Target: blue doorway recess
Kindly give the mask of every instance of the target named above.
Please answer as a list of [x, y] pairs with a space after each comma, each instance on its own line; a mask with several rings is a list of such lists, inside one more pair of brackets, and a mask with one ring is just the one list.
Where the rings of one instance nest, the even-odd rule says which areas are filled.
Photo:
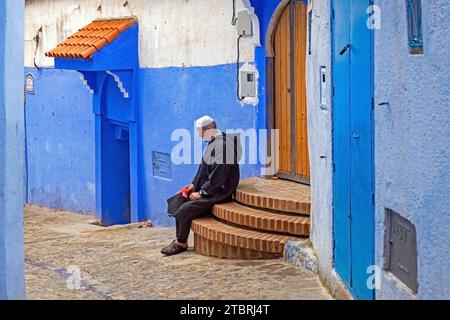
[[[107, 20], [96, 20], [86, 27], [93, 28], [92, 25], [101, 24], [95, 31], [101, 33], [94, 38], [98, 40], [103, 36], [103, 22], [112, 25], [110, 32], [117, 37], [113, 39], [104, 39], [108, 44], [99, 49], [90, 47], [89, 50], [94, 51], [90, 57], [73, 57], [73, 54], [68, 56], [62, 45], [51, 51], [51, 55], [55, 54], [55, 68], [73, 70], [80, 72], [82, 82], [92, 94], [93, 108], [95, 119], [96, 216], [103, 226], [132, 223], [146, 220], [146, 216], [142, 209], [142, 199], [140, 175], [140, 150], [138, 96], [138, 72], [139, 68], [138, 53], [138, 41], [139, 27], [137, 19], [133, 17]], [[116, 26], [121, 23], [120, 33]]]
[[334, 254], [334, 267], [353, 295], [359, 299], [374, 299], [374, 290], [367, 284], [374, 261], [374, 206], [373, 105], [373, 32], [368, 26], [370, 0], [334, 0], [332, 6], [333, 54], [333, 93], [334, 97], [333, 118], [333, 194]]
[[98, 204], [99, 210], [102, 214], [101, 219], [103, 225], [126, 224], [131, 222], [131, 212], [130, 203], [131, 199], [130, 178], [130, 145], [129, 124], [125, 121], [129, 102], [123, 97], [112, 76], [108, 75], [105, 79], [102, 91], [102, 105], [104, 109], [104, 116], [98, 118], [100, 129], [98, 133], [97, 163], [97, 167], [101, 176], [98, 178], [101, 182], [99, 185], [101, 196]]

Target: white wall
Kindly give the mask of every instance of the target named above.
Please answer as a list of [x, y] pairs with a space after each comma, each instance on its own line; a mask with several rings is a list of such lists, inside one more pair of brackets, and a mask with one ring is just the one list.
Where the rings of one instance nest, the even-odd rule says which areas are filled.
[[407, 38], [406, 1], [379, 0], [375, 3], [381, 7], [382, 20], [381, 30], [375, 31], [375, 98], [376, 102], [375, 123], [376, 223], [376, 261], [381, 268], [384, 263], [385, 207], [394, 210], [409, 220], [416, 226], [418, 243], [418, 272], [419, 290], [417, 296], [388, 271], [382, 274], [381, 289], [377, 291], [377, 299], [405, 299], [409, 298], [426, 299], [450, 299], [450, 260], [448, 256], [450, 252], [450, 115], [450, 47], [449, 43], [450, 25], [450, 2], [446, 0], [422, 0], [424, 41], [424, 55], [411, 55], [408, 49]]
[[[408, 49], [407, 38], [406, 1], [379, 0], [375, 3], [381, 8], [381, 29], [375, 31], [375, 179], [376, 186], [375, 223], [375, 251], [377, 265], [382, 268], [385, 262], [384, 241], [386, 227], [385, 208], [392, 209], [411, 221], [416, 226], [418, 241], [418, 270], [419, 292], [415, 294], [389, 272], [382, 271], [380, 287], [376, 292], [376, 299], [433, 299], [450, 297], [450, 261], [448, 257], [450, 250], [449, 226], [450, 190], [450, 46], [447, 38], [450, 33], [450, 3], [446, 0], [422, 1], [425, 50], [424, 55], [411, 55]], [[333, 268], [333, 222], [332, 199], [332, 112], [330, 88], [331, 41], [329, 0], [314, 0], [312, 51], [312, 56], [308, 56], [307, 73], [309, 131], [312, 184], [312, 241], [318, 257], [322, 275], [329, 286], [338, 283]], [[326, 110], [321, 110], [319, 104], [319, 66], [327, 66], [329, 85], [327, 92], [328, 105]]]
[[[237, 36], [236, 27], [231, 25], [232, 13], [232, 0], [128, 0], [128, 6], [124, 7], [125, 0], [27, 0], [26, 4], [25, 47], [25, 66], [34, 67], [34, 61], [40, 67], [53, 67], [53, 59], [45, 57], [45, 52], [52, 49], [69, 36], [95, 19], [127, 16], [134, 15], [138, 17], [140, 28], [140, 66], [146, 68], [208, 66], [232, 63], [236, 62], [236, 48]], [[254, 61], [254, 48], [252, 39], [242, 39], [241, 44], [241, 61]], [[237, 0], [237, 10], [243, 9], [247, 0]], [[39, 35], [40, 43], [37, 49], [35, 37], [42, 26], [42, 31]]]
[[[321, 277], [335, 294], [342, 295], [342, 285], [333, 270], [333, 244], [332, 177], [332, 105], [331, 86], [332, 82], [331, 63], [331, 41], [330, 18], [330, 0], [313, 0], [309, 8], [313, 10], [312, 39], [312, 54], [307, 56], [308, 128], [311, 170], [312, 218], [311, 237], [319, 262]], [[326, 90], [326, 96], [327, 104], [326, 108], [321, 108], [320, 103], [320, 66], [327, 67], [328, 86]]]

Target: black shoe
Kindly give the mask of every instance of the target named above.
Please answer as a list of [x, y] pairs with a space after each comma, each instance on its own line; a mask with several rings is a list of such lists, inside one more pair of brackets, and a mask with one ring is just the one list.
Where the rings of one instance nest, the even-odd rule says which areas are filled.
[[181, 246], [176, 243], [176, 241], [173, 241], [169, 246], [162, 249], [161, 252], [162, 253], [168, 256], [171, 256], [182, 252], [187, 251], [187, 246], [185, 247]]
[[167, 246], [161, 249], [161, 253], [164, 254], [166, 254], [167, 251], [168, 253], [168, 251], [176, 242], [176, 240], [173, 240], [170, 245]]

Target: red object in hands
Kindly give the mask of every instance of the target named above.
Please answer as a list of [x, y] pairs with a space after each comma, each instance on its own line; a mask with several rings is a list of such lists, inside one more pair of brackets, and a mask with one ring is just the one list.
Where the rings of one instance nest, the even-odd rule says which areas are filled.
[[184, 198], [189, 198], [189, 186], [185, 187], [178, 192], [177, 194], [181, 194], [180, 193], [182, 194]]

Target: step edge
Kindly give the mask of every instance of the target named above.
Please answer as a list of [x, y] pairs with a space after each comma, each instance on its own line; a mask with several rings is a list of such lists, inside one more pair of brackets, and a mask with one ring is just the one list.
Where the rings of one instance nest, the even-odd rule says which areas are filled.
[[[298, 238], [291, 236], [282, 236], [268, 233], [264, 233], [252, 230], [248, 230], [235, 227], [225, 224], [211, 217], [209, 218], [202, 218], [193, 220], [191, 228], [195, 234], [197, 234], [207, 239], [225, 244], [242, 248], [251, 249], [247, 246], [241, 245], [243, 241], [238, 241], [238, 238], [245, 238], [245, 244], [248, 244], [248, 241], [252, 239], [265, 244], [260, 246], [265, 248], [264, 252], [283, 253], [284, 247], [288, 241], [298, 240]], [[235, 229], [239, 231], [247, 231], [243, 234], [235, 234], [221, 230], [213, 229], [209, 226], [201, 225], [201, 222], [207, 219], [216, 221], [215, 225], [221, 224], [225, 226], [229, 229]], [[281, 239], [264, 239], [266, 236], [274, 236]], [[230, 238], [229, 242], [221, 240], [233, 235], [234, 239]], [[251, 237], [252, 234], [262, 235], [263, 239], [259, 237]], [[212, 230], [216, 233], [213, 238], [210, 234]], [[206, 232], [201, 232], [206, 228]], [[258, 248], [253, 250], [259, 250]]]
[[[269, 198], [267, 197], [249, 193], [244, 191], [236, 190], [235, 200], [240, 203], [249, 207], [265, 209], [274, 210], [278, 212], [282, 212], [289, 213], [305, 215], [311, 215], [311, 202], [305, 202], [285, 199]], [[284, 204], [275, 206], [275, 200]], [[258, 199], [255, 201], [250, 200], [251, 197]], [[291, 209], [293, 208], [300, 207], [299, 209]]]
[[[241, 219], [241, 217], [245, 217], [245, 214], [236, 210], [215, 206], [212, 210], [212, 214], [223, 223], [229, 223], [236, 228], [240, 226], [248, 228], [252, 230], [259, 231], [266, 233], [272, 233], [285, 236], [293, 236], [308, 237], [310, 233], [311, 222], [309, 217], [299, 216], [283, 216], [277, 219], [277, 216], [282, 216], [276, 214], [263, 211], [259, 212], [273, 216], [273, 218], [267, 217], [256, 217], [252, 214], [248, 214], [249, 219]], [[280, 229], [275, 227], [278, 225], [287, 226], [287, 230], [284, 228]], [[304, 221], [290, 221], [285, 218], [293, 218]], [[264, 220], [273, 220], [265, 224]], [[249, 221], [256, 220], [256, 224]], [[300, 230], [299, 232], [290, 230]]]

